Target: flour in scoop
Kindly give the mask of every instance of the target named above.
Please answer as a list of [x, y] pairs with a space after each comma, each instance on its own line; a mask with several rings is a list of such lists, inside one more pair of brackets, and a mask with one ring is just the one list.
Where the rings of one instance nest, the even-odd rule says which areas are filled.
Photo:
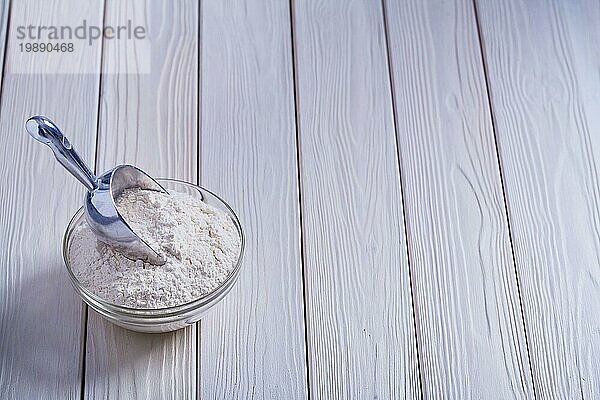
[[172, 191], [168, 194], [136, 188], [125, 190], [115, 201], [118, 210], [135, 232], [166, 258], [165, 265], [157, 266], [139, 261], [130, 260], [97, 239], [85, 221], [74, 231], [69, 251], [72, 271], [81, 284], [96, 295], [109, 302], [132, 308], [162, 308], [188, 303], [213, 290], [226, 280], [237, 264], [241, 247], [241, 238], [231, 218], [224, 212], [188, 194]]

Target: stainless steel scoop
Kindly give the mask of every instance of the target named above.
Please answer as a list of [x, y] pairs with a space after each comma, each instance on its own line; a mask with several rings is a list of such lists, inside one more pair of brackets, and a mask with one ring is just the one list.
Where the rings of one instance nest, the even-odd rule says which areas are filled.
[[96, 177], [74, 149], [69, 141], [51, 120], [43, 116], [35, 116], [28, 119], [26, 123], [26, 130], [35, 139], [49, 146], [60, 163], [88, 189], [85, 198], [84, 205], [85, 217], [91, 229], [98, 238], [132, 260], [142, 260], [157, 265], [164, 265], [165, 259], [143, 239], [134, 232], [118, 211], [114, 200], [127, 188], [139, 188], [167, 193], [165, 189], [146, 173], [133, 165], [123, 164], [113, 168]]

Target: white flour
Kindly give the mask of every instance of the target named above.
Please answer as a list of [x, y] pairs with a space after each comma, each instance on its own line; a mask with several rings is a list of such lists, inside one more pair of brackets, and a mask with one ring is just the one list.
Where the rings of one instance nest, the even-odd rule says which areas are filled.
[[170, 191], [170, 195], [146, 190], [128, 189], [116, 201], [117, 208], [136, 233], [146, 240], [166, 258], [166, 263], [161, 266], [127, 259], [107, 245], [97, 240], [87, 224], [83, 223], [75, 230], [69, 250], [70, 259], [73, 272], [82, 285], [109, 302], [133, 308], [159, 308], [179, 305], [192, 301], [214, 289], [225, 280], [236, 264], [240, 253], [241, 239], [233, 222], [227, 214], [187, 194]]

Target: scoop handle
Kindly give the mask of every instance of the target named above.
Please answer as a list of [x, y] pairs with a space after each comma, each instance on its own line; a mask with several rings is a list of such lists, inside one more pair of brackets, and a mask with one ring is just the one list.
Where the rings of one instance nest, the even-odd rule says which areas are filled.
[[57, 160], [75, 177], [90, 191], [94, 190], [97, 186], [97, 179], [85, 162], [80, 157], [73, 147], [68, 139], [64, 136], [60, 130], [49, 118], [42, 116], [33, 116], [27, 120], [25, 127], [28, 133], [35, 139], [49, 146], [52, 150]]

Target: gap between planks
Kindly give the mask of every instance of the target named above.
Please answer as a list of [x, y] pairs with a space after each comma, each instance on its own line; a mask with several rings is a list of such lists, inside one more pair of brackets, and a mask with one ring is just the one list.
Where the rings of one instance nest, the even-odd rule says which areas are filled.
[[488, 103], [490, 120], [494, 142], [494, 146], [496, 153], [496, 157], [500, 179], [505, 216], [507, 223], [512, 263], [516, 281], [522, 324], [525, 337], [525, 344], [529, 367], [529, 372], [532, 379], [532, 389], [534, 398], [538, 398], [536, 394], [536, 380], [534, 379], [532, 362], [530, 352], [530, 343], [528, 330], [525, 318], [519, 273], [517, 268], [514, 247], [513, 232], [506, 194], [505, 178], [500, 155], [497, 133], [495, 115], [490, 89], [487, 61], [481, 29], [479, 11], [477, 5], [477, 0], [472, 0], [473, 9], [477, 32], [477, 38], [479, 45], [481, 60], [482, 73], [484, 77], [486, 96]]
[[300, 262], [302, 277], [302, 285], [304, 320], [304, 337], [306, 368], [306, 377], [307, 399], [311, 399], [311, 390], [310, 369], [311, 361], [309, 347], [309, 323], [307, 301], [307, 281], [305, 267], [305, 251], [303, 229], [302, 187], [301, 170], [302, 172], [301, 153], [300, 125], [299, 112], [298, 83], [296, 70], [297, 68], [294, 18], [294, 0], [289, 0], [288, 5], [290, 28], [290, 38], [292, 62], [291, 63], [292, 71], [294, 114], [296, 145], [297, 183], [298, 203], [299, 227], [300, 251]]

